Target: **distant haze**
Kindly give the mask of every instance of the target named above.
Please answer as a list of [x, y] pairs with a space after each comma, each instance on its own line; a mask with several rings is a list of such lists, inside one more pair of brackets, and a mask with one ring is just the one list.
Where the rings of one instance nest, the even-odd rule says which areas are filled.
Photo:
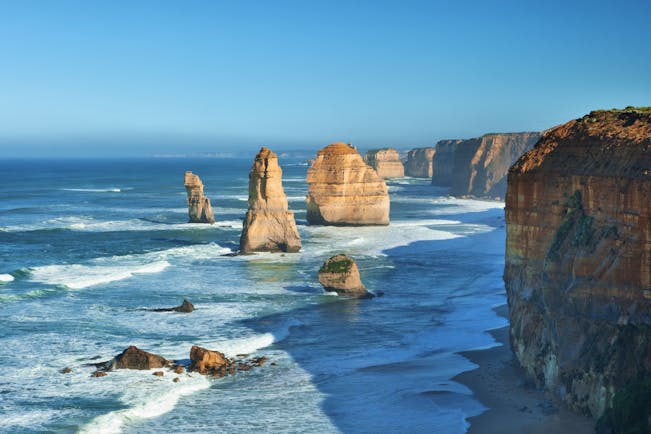
[[651, 39], [651, 1], [536, 1], [532, 0], [442, 1], [185, 1], [46, 2], [25, 0], [0, 4], [0, 158], [44, 156], [136, 156], [253, 150], [264, 144], [277, 149], [316, 149], [334, 141], [350, 141], [363, 148], [390, 146], [405, 148], [434, 145], [438, 139], [474, 137], [489, 132], [530, 131], [546, 129], [596, 109], [651, 104], [651, 60], [648, 44]]

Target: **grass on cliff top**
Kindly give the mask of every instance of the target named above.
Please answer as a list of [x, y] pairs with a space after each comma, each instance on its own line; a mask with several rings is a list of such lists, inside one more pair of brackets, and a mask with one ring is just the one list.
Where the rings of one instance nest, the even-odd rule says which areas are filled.
[[320, 273], [344, 273], [348, 272], [351, 268], [353, 263], [350, 259], [346, 258], [341, 260], [333, 261], [327, 261], [319, 270]]
[[620, 114], [624, 113], [647, 114], [651, 114], [651, 106], [633, 107], [635, 106], [628, 106], [623, 109], [615, 109], [617, 108], [610, 109], [600, 109], [592, 111], [588, 116], [591, 116], [599, 114]]

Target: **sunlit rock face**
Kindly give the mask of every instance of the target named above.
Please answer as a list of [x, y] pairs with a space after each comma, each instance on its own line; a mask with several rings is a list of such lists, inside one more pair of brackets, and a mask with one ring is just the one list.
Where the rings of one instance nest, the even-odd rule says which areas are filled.
[[433, 159], [433, 172], [432, 185], [450, 186], [450, 194], [460, 197], [468, 196], [498, 199], [504, 199], [506, 191], [506, 176], [509, 168], [523, 153], [532, 148], [542, 135], [536, 132], [527, 132], [523, 133], [503, 133], [487, 134], [480, 137], [466, 140], [447, 140], [437, 143], [437, 151]]
[[375, 169], [379, 177], [386, 179], [389, 178], [404, 177], [404, 167], [398, 151], [392, 148], [386, 148], [384, 149], [371, 150], [366, 153], [364, 159], [371, 167]]
[[190, 223], [214, 223], [214, 215], [211, 206], [210, 199], [203, 195], [203, 184], [200, 178], [190, 171], [185, 171], [184, 183], [187, 194], [187, 203]]
[[416, 148], [409, 151], [407, 155], [407, 162], [405, 163], [404, 170], [406, 176], [421, 178], [432, 178], [433, 174], [433, 157], [435, 153], [435, 148], [431, 147], [426, 147], [424, 148]]
[[308, 190], [307, 201], [307, 219], [310, 224], [337, 225], [388, 225], [390, 204], [388, 192], [385, 181], [378, 176], [374, 169], [367, 165], [355, 148], [344, 143], [333, 143], [319, 151], [307, 174]]
[[295, 222], [294, 213], [288, 210], [288, 202], [282, 186], [282, 171], [278, 163], [278, 156], [266, 147], [262, 147], [255, 157], [254, 162], [249, 174], [249, 188], [248, 209], [244, 220], [240, 243], [240, 251], [244, 253], [258, 251], [267, 251], [298, 252], [301, 247], [301, 242]]
[[510, 309], [510, 334], [512, 347], [519, 361], [535, 382], [559, 395], [573, 408], [597, 417], [610, 405], [614, 392], [651, 372], [651, 110], [626, 109], [621, 111], [598, 111], [547, 131], [534, 148], [521, 157], [509, 171], [506, 201], [507, 239], [504, 277]]

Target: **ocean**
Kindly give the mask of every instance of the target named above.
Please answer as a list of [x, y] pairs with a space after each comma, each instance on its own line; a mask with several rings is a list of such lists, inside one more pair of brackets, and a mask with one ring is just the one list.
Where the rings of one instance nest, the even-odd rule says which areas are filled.
[[[457, 353], [497, 345], [487, 331], [507, 324], [492, 308], [506, 303], [502, 279], [505, 237], [503, 203], [450, 198], [445, 189], [430, 186], [427, 179], [402, 178], [387, 181], [391, 197], [391, 224], [386, 227], [341, 227], [309, 226], [305, 220], [306, 158], [280, 154], [284, 188], [304, 246], [299, 254], [224, 255], [237, 250], [247, 204], [248, 176], [254, 153], [247, 158], [194, 158], [0, 160], [0, 432], [48, 432], [155, 433], [159, 432], [388, 433], [464, 433], [468, 427], [465, 418], [486, 410], [466, 387], [451, 378], [476, 366]], [[243, 353], [269, 357], [266, 366], [219, 379], [192, 374], [153, 376], [151, 371], [119, 370], [97, 379], [89, 376], [95, 369], [84, 364], [110, 359], [130, 345], [173, 359], [187, 360], [192, 344], [234, 355]], [[323, 293], [316, 274], [325, 259], [343, 251], [357, 260], [363, 282], [371, 292], [383, 291], [385, 296], [358, 301]], [[183, 182], [186, 169], [200, 175], [215, 212], [215, 225], [189, 224]], [[146, 309], [178, 306], [186, 297], [197, 307], [193, 314], [151, 312]]]

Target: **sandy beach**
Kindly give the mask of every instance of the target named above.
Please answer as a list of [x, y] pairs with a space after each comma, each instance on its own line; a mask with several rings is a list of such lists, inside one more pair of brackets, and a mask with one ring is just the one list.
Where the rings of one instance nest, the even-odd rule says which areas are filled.
[[[489, 409], [481, 415], [467, 419], [470, 424], [468, 434], [551, 434], [583, 434], [594, 433], [594, 420], [571, 412], [564, 405], [526, 381], [524, 372], [517, 362], [509, 346], [508, 326], [490, 332], [502, 346], [484, 350], [461, 353], [479, 366], [477, 369], [460, 374], [454, 379], [470, 387], [477, 399]], [[501, 306], [495, 310], [503, 316], [507, 316], [507, 306]]]

